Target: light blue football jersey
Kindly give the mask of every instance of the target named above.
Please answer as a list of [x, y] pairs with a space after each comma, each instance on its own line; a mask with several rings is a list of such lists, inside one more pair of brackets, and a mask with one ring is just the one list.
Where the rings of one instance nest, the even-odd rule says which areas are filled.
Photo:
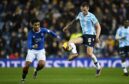
[[83, 34], [96, 35], [96, 33], [95, 26], [97, 22], [98, 24], [98, 21], [94, 14], [93, 14], [89, 12], [88, 13], [88, 14], [84, 16], [82, 12], [81, 12], [77, 15], [76, 20], [78, 20], [79, 19], [82, 30], [82, 32]]
[[129, 26], [128, 28], [124, 28], [124, 26], [120, 26], [122, 27], [119, 27], [116, 33], [116, 36], [119, 36], [120, 38], [125, 37], [125, 39], [120, 39], [119, 42], [119, 47], [129, 46]]
[[129, 46], [129, 26], [126, 30], [125, 28], [126, 34], [125, 32], [126, 36], [126, 46]]

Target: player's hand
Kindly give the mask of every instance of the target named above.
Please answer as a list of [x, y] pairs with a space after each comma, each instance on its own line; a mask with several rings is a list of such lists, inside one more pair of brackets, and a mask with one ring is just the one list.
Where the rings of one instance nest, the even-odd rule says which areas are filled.
[[96, 38], [95, 41], [95, 43], [99, 43], [100, 42], [99, 38]]
[[33, 49], [38, 48], [38, 45], [36, 44], [31, 47], [35, 48]]
[[96, 38], [95, 41], [95, 47], [98, 47], [100, 41], [99, 38]]

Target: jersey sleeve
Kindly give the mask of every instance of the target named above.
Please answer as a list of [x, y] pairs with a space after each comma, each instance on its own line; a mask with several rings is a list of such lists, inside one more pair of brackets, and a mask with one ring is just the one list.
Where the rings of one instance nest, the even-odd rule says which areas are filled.
[[45, 33], [47, 33], [53, 36], [54, 37], [58, 37], [58, 35], [54, 32], [48, 29], [44, 28]]
[[32, 33], [30, 32], [29, 31], [27, 41], [28, 49], [32, 49]]
[[92, 15], [92, 21], [95, 26], [97, 22], [98, 23], [99, 23], [98, 20], [95, 15]]

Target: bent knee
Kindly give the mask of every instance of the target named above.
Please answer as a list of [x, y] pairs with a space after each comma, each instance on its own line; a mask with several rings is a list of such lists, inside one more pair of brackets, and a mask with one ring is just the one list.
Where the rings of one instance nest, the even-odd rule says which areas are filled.
[[87, 55], [91, 57], [93, 54], [94, 53], [91, 53], [87, 52]]
[[30, 66], [31, 62], [27, 61], [26, 60], [25, 67], [28, 68]]
[[44, 67], [45, 65], [45, 61], [41, 60], [40, 60], [38, 64], [40, 65], [38, 66]]

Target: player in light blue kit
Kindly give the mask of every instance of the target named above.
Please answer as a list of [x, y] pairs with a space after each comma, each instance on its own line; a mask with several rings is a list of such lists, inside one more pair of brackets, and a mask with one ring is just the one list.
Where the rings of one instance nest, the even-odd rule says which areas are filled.
[[121, 63], [124, 75], [127, 76], [128, 76], [128, 72], [126, 62], [126, 58], [128, 57], [129, 53], [129, 20], [125, 20], [123, 26], [119, 27], [116, 33], [116, 37], [115, 35], [116, 40], [120, 41], [119, 42], [119, 54], [121, 58], [121, 62], [123, 63]]
[[32, 25], [32, 30], [29, 31], [28, 36], [28, 41], [27, 39], [28, 45], [28, 49], [25, 65], [23, 69], [22, 78], [21, 82], [22, 81], [23, 84], [24, 82], [24, 81], [28, 72], [29, 68], [30, 65], [35, 58], [38, 60], [38, 64], [37, 67], [34, 72], [33, 77], [36, 78], [37, 74], [38, 71], [42, 69], [45, 65], [46, 58], [45, 53], [44, 45], [45, 39], [45, 35], [46, 33], [50, 34], [54, 37], [60, 39], [60, 37], [55, 33], [45, 28], [41, 28], [40, 25], [40, 21], [36, 19], [34, 19], [31, 21]]
[[92, 59], [96, 67], [96, 76], [99, 76], [101, 72], [102, 67], [100, 65], [97, 60], [96, 56], [93, 53], [93, 48], [95, 45], [95, 44], [99, 42], [99, 38], [101, 30], [100, 24], [99, 23], [97, 19], [94, 14], [90, 13], [89, 10], [89, 4], [87, 2], [83, 2], [85, 3], [82, 3], [81, 7], [81, 11], [78, 15], [77, 17], [64, 27], [63, 31], [65, 32], [69, 29], [72, 24], [78, 20], [80, 21], [80, 23], [82, 30], [83, 35], [81, 37], [73, 39], [70, 39], [67, 44], [69, 46], [66, 46], [66, 43], [62, 46], [67, 49], [71, 49], [71, 53], [68, 57], [68, 60], [72, 60], [77, 57], [78, 57], [78, 55], [75, 44], [84, 44], [87, 48], [87, 53]]

